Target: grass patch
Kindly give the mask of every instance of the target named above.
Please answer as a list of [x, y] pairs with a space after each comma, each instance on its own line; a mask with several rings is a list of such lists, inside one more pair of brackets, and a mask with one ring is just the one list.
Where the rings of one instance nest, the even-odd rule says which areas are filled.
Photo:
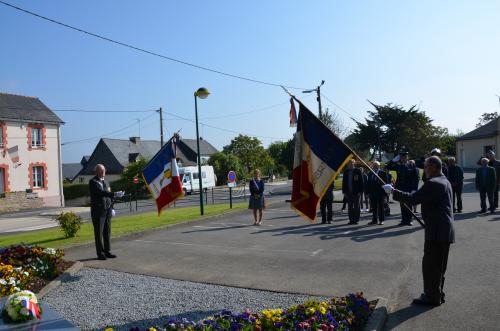
[[[187, 222], [198, 219], [206, 218], [210, 216], [223, 214], [235, 210], [243, 209], [247, 207], [248, 203], [243, 202], [233, 204], [233, 209], [229, 209], [228, 204], [208, 205], [205, 206], [205, 215], [201, 217], [199, 207], [173, 208], [165, 210], [159, 218], [156, 212], [151, 212], [138, 215], [118, 217], [113, 218], [112, 223], [112, 237], [117, 237], [150, 229], [157, 228], [179, 223]], [[93, 227], [91, 222], [82, 223], [82, 227], [75, 237], [71, 238], [64, 238], [64, 234], [59, 227], [54, 228], [23, 233], [0, 237], [0, 247], [23, 243], [26, 244], [36, 244], [41, 246], [57, 248], [61, 247], [90, 242], [94, 241]]]

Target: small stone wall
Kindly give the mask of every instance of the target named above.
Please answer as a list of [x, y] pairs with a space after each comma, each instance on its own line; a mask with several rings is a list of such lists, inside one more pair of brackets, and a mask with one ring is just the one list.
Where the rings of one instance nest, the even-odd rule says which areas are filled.
[[33, 209], [40, 208], [44, 207], [44, 203], [42, 198], [35, 197], [34, 193], [18, 192], [7, 192], [4, 197], [0, 197], [0, 213], [3, 213], [17, 211], [25, 209]]

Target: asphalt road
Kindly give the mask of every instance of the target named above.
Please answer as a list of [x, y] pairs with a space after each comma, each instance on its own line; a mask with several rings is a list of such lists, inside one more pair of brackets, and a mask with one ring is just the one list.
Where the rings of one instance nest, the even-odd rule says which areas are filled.
[[[62, 211], [73, 211], [83, 218], [84, 221], [90, 221], [90, 208], [86, 207], [68, 207], [64, 208], [48, 208], [4, 214], [0, 214], [0, 236], [23, 232], [34, 231], [59, 226], [53, 221], [53, 217], [57, 215]], [[115, 209], [118, 216], [139, 214], [156, 211], [156, 206], [154, 200], [137, 200], [137, 208], [135, 201], [123, 203], [115, 203]], [[291, 181], [285, 182], [267, 183], [265, 192], [268, 198], [273, 199], [283, 198], [283, 200], [289, 197], [291, 190]], [[229, 206], [229, 193], [228, 188], [222, 187], [218, 187], [213, 190], [208, 190], [204, 200], [206, 204], [216, 204], [227, 203]], [[175, 208], [179, 208], [199, 205], [199, 193], [194, 193], [176, 201]], [[249, 192], [247, 187], [245, 191], [240, 187], [233, 190], [233, 202], [236, 203], [244, 201], [248, 198]]]
[[[498, 307], [500, 303], [500, 260], [497, 255], [500, 250], [500, 215], [477, 216], [478, 204], [477, 194], [472, 192], [471, 179], [467, 176], [464, 213], [456, 216], [457, 243], [451, 247], [446, 283], [447, 303], [438, 308], [424, 309], [410, 305], [411, 300], [419, 295], [422, 289], [421, 262], [423, 247], [423, 232], [420, 226], [400, 227], [398, 214], [393, 216], [382, 226], [367, 226], [370, 217], [365, 214], [359, 225], [347, 225], [346, 215], [336, 210], [333, 225], [310, 224], [297, 216], [280, 198], [266, 210], [263, 225], [259, 227], [253, 226], [251, 214], [246, 210], [200, 222], [112, 240], [112, 249], [119, 258], [105, 261], [94, 260], [95, 253], [93, 244], [67, 249], [67, 258], [81, 260], [93, 267], [200, 282], [278, 291], [333, 296], [362, 290], [368, 298], [381, 296], [389, 299], [390, 314], [386, 326], [386, 330], [450, 330], [455, 329], [478, 330], [498, 330]], [[396, 211], [398, 205], [392, 204], [392, 210]]]

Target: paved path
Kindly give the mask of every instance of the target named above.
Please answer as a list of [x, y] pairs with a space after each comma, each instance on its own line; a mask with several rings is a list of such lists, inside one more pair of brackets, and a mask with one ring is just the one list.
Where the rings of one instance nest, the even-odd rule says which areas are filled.
[[[389, 298], [391, 312], [386, 328], [400, 330], [448, 330], [452, 329], [485, 330], [498, 329], [497, 308], [500, 303], [500, 260], [497, 255], [500, 250], [500, 215], [477, 217], [478, 201], [475, 193], [465, 193], [465, 213], [456, 217], [457, 244], [452, 246], [446, 284], [447, 304], [431, 310], [424, 310], [409, 305], [411, 299], [421, 293], [422, 281], [420, 268], [423, 246], [423, 230], [418, 226], [398, 227], [398, 216], [391, 217], [384, 226], [367, 226], [368, 214], [358, 226], [347, 225], [346, 215], [336, 212], [334, 225], [310, 225], [294, 213], [285, 202], [276, 203], [266, 211], [263, 227], [251, 226], [251, 216], [247, 210], [197, 223], [113, 240], [112, 247], [118, 258], [113, 260], [101, 261], [94, 260], [95, 253], [93, 245], [72, 248], [67, 251], [68, 258], [82, 260], [89, 266], [176, 279], [252, 288], [332, 296], [363, 290], [368, 297], [384, 296]], [[470, 177], [465, 190], [471, 191]], [[393, 212], [398, 205], [392, 204]]]

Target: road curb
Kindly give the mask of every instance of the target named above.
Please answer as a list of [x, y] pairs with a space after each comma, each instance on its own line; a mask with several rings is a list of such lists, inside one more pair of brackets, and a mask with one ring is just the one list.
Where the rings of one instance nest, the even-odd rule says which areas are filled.
[[69, 278], [72, 277], [83, 268], [84, 264], [80, 261], [76, 261], [72, 266], [67, 269], [60, 275], [44, 287], [37, 293], [37, 298], [41, 298], [46, 295], [53, 290], [60, 286], [64, 280]]
[[388, 300], [379, 296], [377, 299], [378, 301], [376, 306], [363, 330], [366, 331], [381, 331], [384, 326], [385, 322], [387, 318], [387, 310]]

